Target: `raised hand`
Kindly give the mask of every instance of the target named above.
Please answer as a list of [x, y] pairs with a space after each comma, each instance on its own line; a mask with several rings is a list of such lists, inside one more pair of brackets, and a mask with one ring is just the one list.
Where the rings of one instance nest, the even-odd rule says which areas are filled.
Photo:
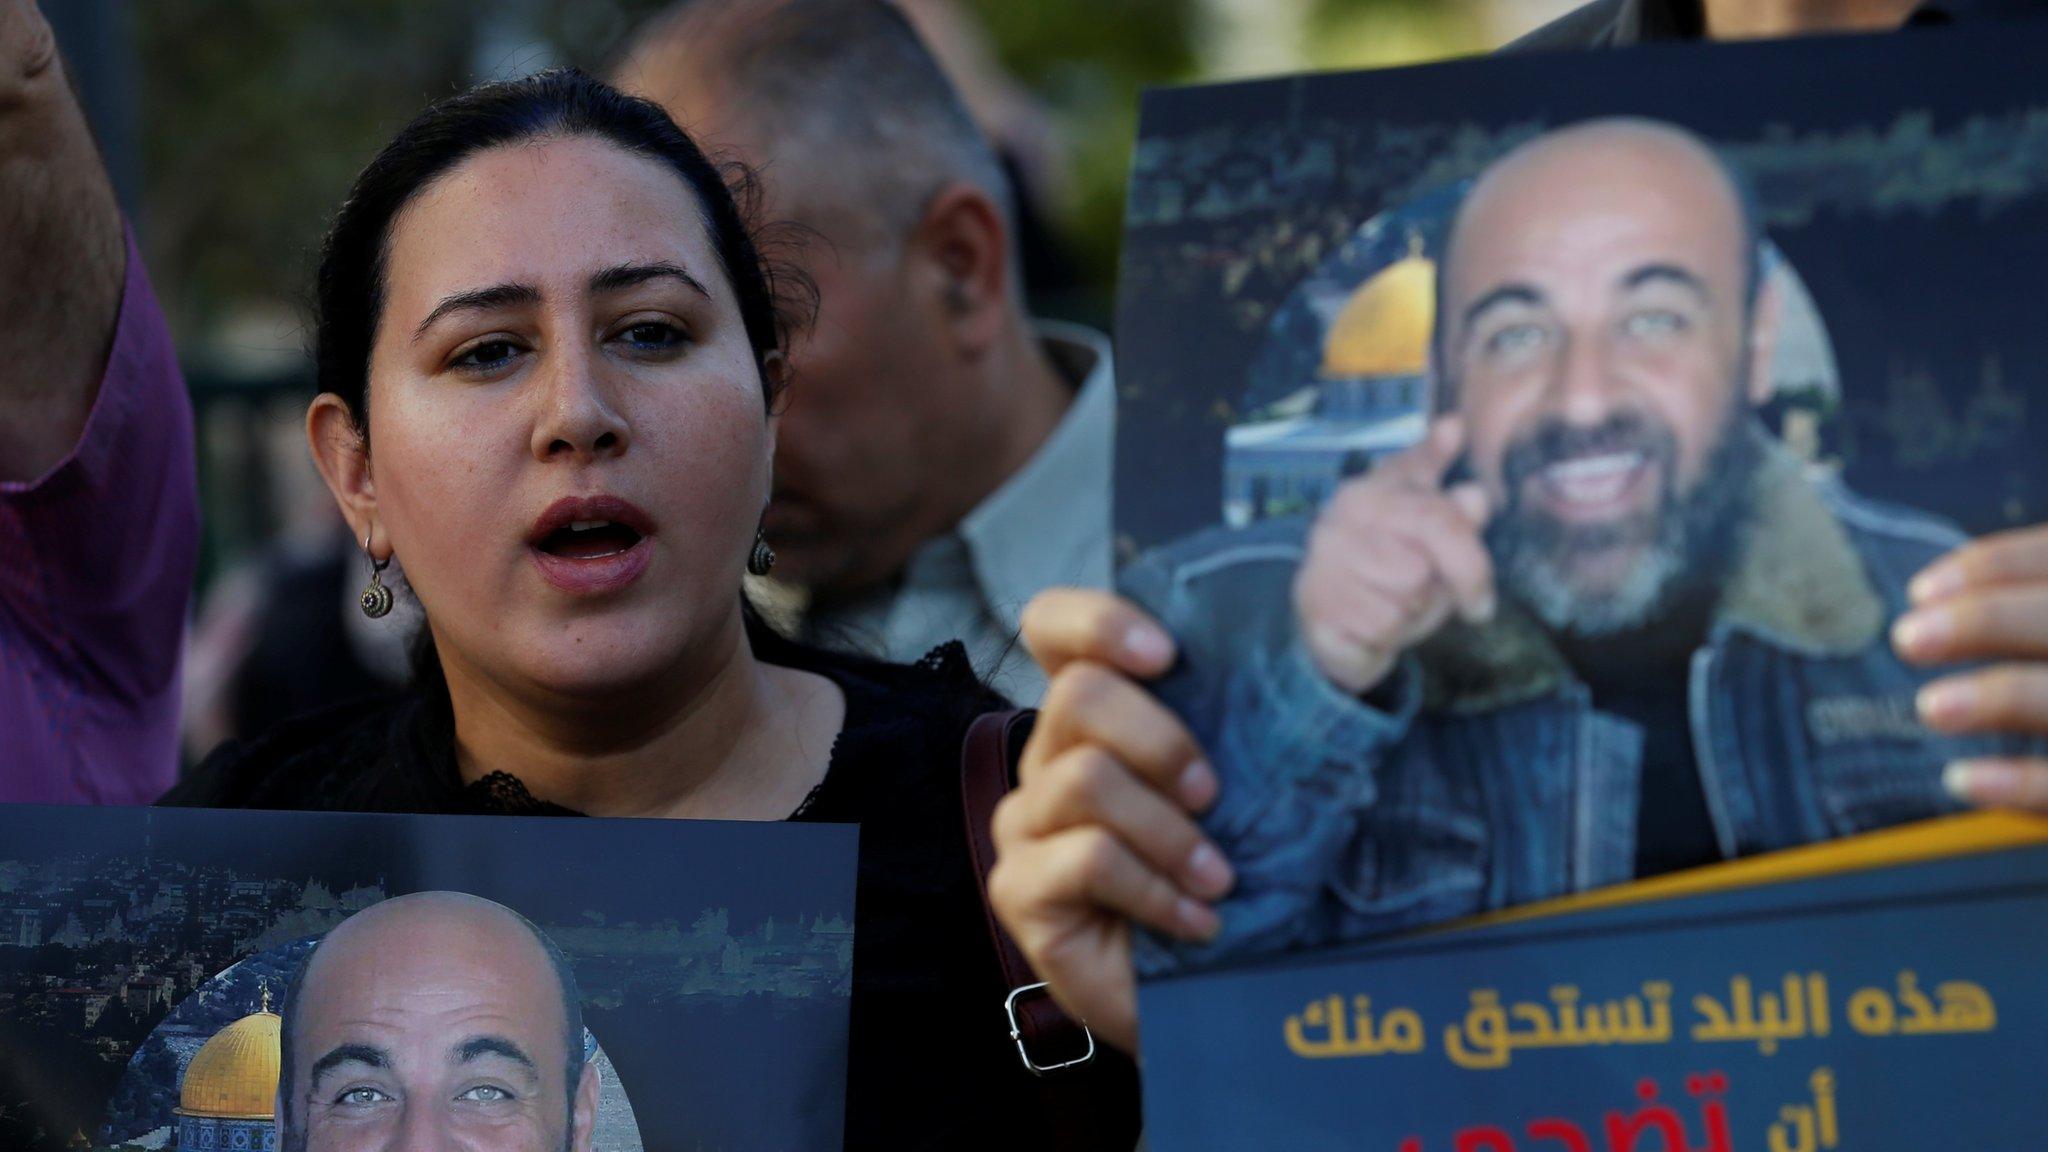
[[1367, 475], [1342, 486], [1318, 515], [1294, 587], [1295, 608], [1305, 646], [1318, 667], [1336, 684], [1354, 695], [1369, 692], [1387, 676], [1402, 653], [1436, 632], [1455, 614], [1475, 624], [1491, 618], [1496, 606], [1494, 571], [1482, 535], [1489, 513], [1485, 494], [1475, 482], [1445, 486], [1445, 478], [1464, 447], [1465, 431], [1461, 417], [1438, 418], [1423, 442], [1376, 465]]
[[1134, 1052], [1137, 1030], [1130, 938], [1132, 920], [1183, 939], [1208, 939], [1220, 924], [1210, 905], [1234, 883], [1231, 869], [1192, 818], [1215, 801], [1218, 781], [1185, 726], [1132, 678], [1157, 676], [1173, 664], [1174, 648], [1166, 633], [1133, 605], [1108, 593], [1057, 588], [1036, 596], [1023, 615], [1022, 638], [1051, 678], [1038, 723], [1021, 759], [1019, 787], [998, 807], [993, 824], [999, 859], [989, 879], [990, 900], [999, 916], [1057, 1000], [1103, 1039]]

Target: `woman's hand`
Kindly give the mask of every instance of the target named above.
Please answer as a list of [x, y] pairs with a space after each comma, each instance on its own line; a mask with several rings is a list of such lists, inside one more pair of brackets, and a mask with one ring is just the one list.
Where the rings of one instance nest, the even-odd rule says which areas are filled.
[[990, 903], [1056, 999], [1097, 1035], [1130, 1052], [1137, 1048], [1136, 995], [1131, 960], [1130, 921], [1189, 940], [1208, 939], [1220, 924], [1209, 903], [1226, 893], [1234, 880], [1229, 866], [1192, 819], [1216, 799], [1217, 779], [1186, 727], [1133, 679], [1160, 676], [1175, 661], [1173, 643], [1163, 630], [1134, 606], [1106, 592], [1055, 588], [1036, 597], [1023, 614], [1023, 640], [1051, 680], [1037, 723], [1021, 759], [1019, 786], [998, 806], [992, 823], [999, 858], [989, 878]]
[[[1925, 686], [1917, 705], [1923, 723], [1941, 732], [2048, 737], [2048, 525], [1989, 535], [1962, 546], [1920, 572], [1908, 587], [1914, 608], [1893, 627], [1894, 646], [1904, 660], [1921, 666], [1967, 660], [1992, 662], [1987, 668], [1952, 675]], [[1948, 767], [1944, 783], [1959, 797], [1975, 804], [2048, 811], [2048, 758], [2009, 758], [1959, 762]]]

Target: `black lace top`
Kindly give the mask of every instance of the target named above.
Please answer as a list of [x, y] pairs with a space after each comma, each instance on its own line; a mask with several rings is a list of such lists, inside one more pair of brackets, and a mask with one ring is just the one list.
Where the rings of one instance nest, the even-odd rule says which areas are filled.
[[[960, 748], [972, 718], [1003, 703], [977, 682], [960, 646], [953, 643], [907, 668], [806, 653], [801, 667], [833, 679], [846, 695], [846, 715], [824, 778], [791, 819], [861, 824], [847, 1126], [848, 1148], [941, 1149], [1096, 1147], [1126, 1152], [1137, 1142], [1136, 1076], [1129, 1063], [1109, 1057], [1054, 1079], [1035, 1079], [1019, 1065], [1002, 1010], [1002, 982], [966, 842], [959, 782]], [[263, 737], [218, 750], [160, 801], [180, 806], [572, 817], [580, 814], [533, 796], [515, 776], [501, 772], [467, 784], [459, 777], [447, 720], [422, 696], [404, 694], [345, 705], [286, 723]], [[1078, 1108], [1100, 1143], [1055, 1139], [1051, 1114]]]

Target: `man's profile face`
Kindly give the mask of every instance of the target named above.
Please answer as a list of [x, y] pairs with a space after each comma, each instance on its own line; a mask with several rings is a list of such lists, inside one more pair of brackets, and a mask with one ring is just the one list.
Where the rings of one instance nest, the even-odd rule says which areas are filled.
[[791, 388], [778, 430], [773, 497], [764, 526], [778, 556], [777, 577], [825, 593], [856, 591], [891, 579], [925, 534], [932, 460], [945, 458], [945, 438], [955, 435], [958, 390], [951, 387], [941, 318], [928, 314], [929, 289], [896, 238], [876, 236], [874, 223], [848, 221], [842, 214], [814, 211], [794, 217], [812, 225], [817, 235], [797, 259], [819, 290], [815, 322], [794, 338], [789, 352]]
[[1533, 146], [1483, 178], [1461, 212], [1445, 270], [1442, 365], [1469, 428], [1469, 462], [1495, 513], [1488, 534], [1503, 556], [1503, 579], [1552, 626], [1598, 633], [1641, 621], [1684, 567], [1685, 520], [1701, 502], [1726, 502], [1731, 441], [1747, 406], [1746, 386], [1768, 348], [1768, 333], [1751, 329], [1747, 236], [1733, 188], [1709, 160], [1671, 138], [1637, 129], [1595, 128]]
[[674, 54], [636, 69], [630, 82], [723, 157], [739, 160], [762, 177], [760, 219], [795, 226], [790, 243], [776, 245], [770, 254], [800, 271], [816, 290], [816, 313], [788, 347], [789, 385], [778, 424], [773, 493], [762, 527], [777, 556], [776, 578], [827, 596], [849, 596], [886, 584], [935, 528], [932, 509], [947, 480], [942, 463], [974, 410], [972, 395], [959, 386], [934, 264], [896, 214], [868, 201], [865, 181], [833, 149], [779, 134], [747, 113], [745, 96], [714, 71]]
[[497, 1152], [562, 1152], [587, 1142], [589, 1123], [573, 1123], [561, 988], [539, 943], [517, 922], [469, 907], [428, 905], [381, 919], [343, 937], [341, 928], [317, 950], [294, 1006], [291, 1116], [309, 1152], [436, 1148]]

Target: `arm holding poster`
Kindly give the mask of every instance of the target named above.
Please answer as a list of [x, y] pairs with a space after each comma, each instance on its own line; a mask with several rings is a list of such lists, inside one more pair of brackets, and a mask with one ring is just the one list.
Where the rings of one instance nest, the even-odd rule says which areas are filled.
[[1101, 1038], [1127, 1051], [1136, 1052], [1136, 993], [1131, 960], [1132, 923], [1197, 941], [1214, 935], [1220, 925], [1210, 904], [1235, 881], [1228, 864], [1192, 819], [1216, 800], [1214, 772], [1181, 722], [1133, 680], [1161, 675], [1177, 656], [1171, 639], [1135, 607], [1105, 592], [1056, 588], [1035, 597], [1022, 615], [1022, 638], [1049, 678], [1049, 691], [1018, 769], [1019, 785], [998, 805], [991, 825], [1000, 858], [988, 877], [988, 900], [1057, 1000]]

